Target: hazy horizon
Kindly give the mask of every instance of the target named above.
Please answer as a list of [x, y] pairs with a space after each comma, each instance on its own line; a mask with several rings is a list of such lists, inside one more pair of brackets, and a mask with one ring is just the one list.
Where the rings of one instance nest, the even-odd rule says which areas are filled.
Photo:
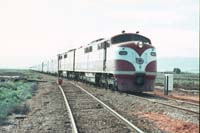
[[188, 57], [195, 58], [199, 58], [199, 1], [197, 0], [190, 1], [186, 0], [174, 0], [173, 2], [165, 0], [162, 1], [158, 0], [153, 1], [143, 0], [138, 1], [126, 0], [120, 0], [116, 1], [112, 0], [105, 0], [99, 1], [95, 0], [91, 1], [87, 0], [60, 0], [56, 1], [52, 0], [4, 0], [0, 2], [0, 47], [0, 68], [27, 68], [48, 59], [55, 57], [58, 53], [62, 53], [69, 49], [83, 45], [85, 45], [94, 40], [103, 37], [110, 37], [121, 32], [123, 29], [127, 32], [133, 32], [140, 31], [141, 34], [151, 39], [153, 45], [156, 47], [158, 58], [178, 58]]
[[[178, 68], [182, 71], [180, 72], [198, 73], [199, 73], [199, 58], [187, 57], [189, 58], [185, 57], [184, 58], [182, 57], [161, 57], [163, 58], [158, 58], [157, 61], [157, 71], [160, 72], [172, 72], [174, 68]], [[23, 68], [0, 68], [0, 70], [5, 69], [23, 69]], [[24, 69], [28, 69], [29, 68], [25, 68]]]

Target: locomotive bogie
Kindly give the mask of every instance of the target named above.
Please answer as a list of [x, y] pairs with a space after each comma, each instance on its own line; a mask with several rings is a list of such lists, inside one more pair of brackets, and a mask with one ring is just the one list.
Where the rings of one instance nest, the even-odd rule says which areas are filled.
[[95, 73], [85, 73], [84, 79], [82, 79], [88, 82], [96, 84], [95, 83]]

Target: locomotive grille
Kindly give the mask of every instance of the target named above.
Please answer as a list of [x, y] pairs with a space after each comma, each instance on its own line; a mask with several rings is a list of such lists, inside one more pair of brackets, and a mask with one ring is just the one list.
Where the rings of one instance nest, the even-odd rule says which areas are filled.
[[145, 81], [145, 74], [143, 73], [138, 73], [137, 72], [136, 77], [135, 83], [138, 85], [144, 85]]

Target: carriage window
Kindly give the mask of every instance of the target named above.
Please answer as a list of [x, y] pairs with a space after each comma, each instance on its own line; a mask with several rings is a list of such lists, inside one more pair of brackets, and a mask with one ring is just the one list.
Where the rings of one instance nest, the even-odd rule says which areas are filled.
[[150, 39], [147, 38], [143, 36], [136, 34], [122, 34], [117, 36], [116, 36], [111, 39], [111, 43], [114, 44], [125, 42], [130, 41], [140, 41], [147, 44], [151, 44], [151, 43]]
[[88, 50], [88, 52], [92, 52], [92, 46], [90, 46]]
[[88, 47], [83, 50], [85, 50], [85, 54], [86, 53], [92, 52], [92, 46]]
[[58, 58], [60, 59], [58, 60], [62, 59], [62, 57], [60, 54]]
[[105, 43], [103, 42], [99, 44], [98, 43], [98, 47], [99, 51], [100, 49], [104, 49], [105, 47]]
[[110, 47], [110, 43], [107, 43], [106, 47]]
[[106, 41], [104, 42], [103, 42], [97, 45], [99, 46], [97, 48], [98, 50], [103, 49], [110, 46], [110, 44]]
[[66, 55], [65, 53], [64, 58], [67, 58], [67, 54]]

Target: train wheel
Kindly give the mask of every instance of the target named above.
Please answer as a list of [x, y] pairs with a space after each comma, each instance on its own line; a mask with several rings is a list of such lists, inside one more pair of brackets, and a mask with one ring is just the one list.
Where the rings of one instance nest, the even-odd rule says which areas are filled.
[[107, 81], [106, 82], [104, 85], [105, 88], [108, 89], [109, 89], [109, 85]]
[[97, 74], [95, 76], [95, 84], [98, 86], [100, 86], [101, 83], [100, 82], [101, 75]]
[[114, 82], [114, 86], [113, 84], [114, 87], [114, 91], [118, 91], [118, 85], [116, 79]]
[[118, 91], [118, 86], [117, 81], [112, 75], [109, 80], [109, 85], [110, 89], [114, 91]]
[[109, 88], [114, 91], [118, 91], [118, 89], [117, 82], [113, 82], [113, 84], [109, 85]]

